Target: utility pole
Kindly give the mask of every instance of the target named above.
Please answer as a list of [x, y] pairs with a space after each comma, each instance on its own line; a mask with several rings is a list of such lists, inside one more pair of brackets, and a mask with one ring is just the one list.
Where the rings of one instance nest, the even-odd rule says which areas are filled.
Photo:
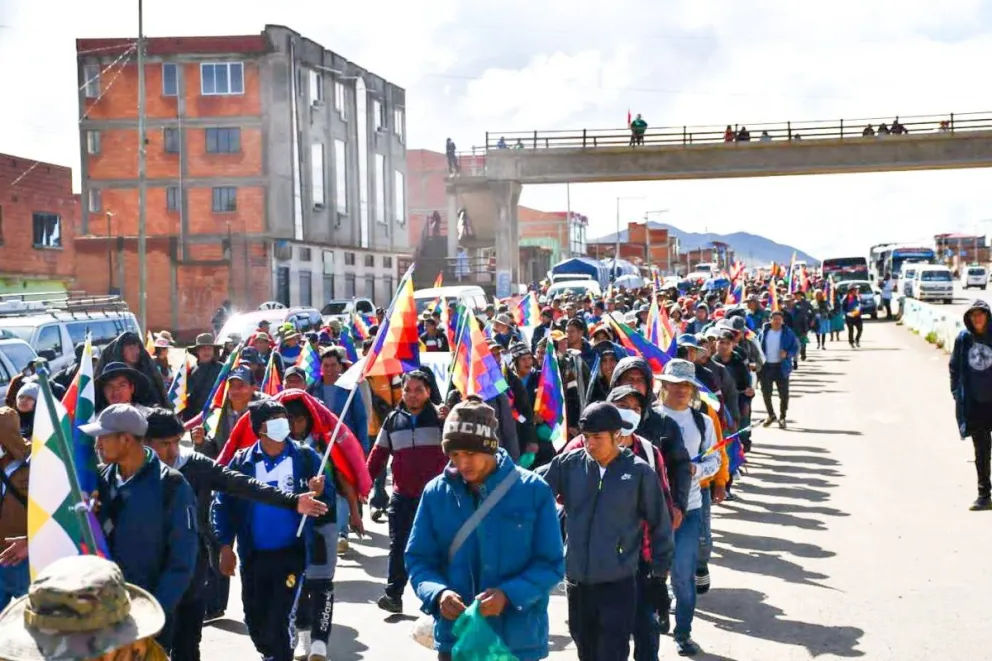
[[137, 255], [139, 279], [139, 323], [143, 333], [148, 333], [147, 320], [146, 225], [146, 144], [145, 121], [145, 88], [143, 14], [143, 0], [138, 0], [138, 37], [136, 46], [137, 50], [138, 86], [138, 204], [138, 236]]
[[668, 209], [661, 209], [657, 210], [649, 210], [644, 213], [645, 228], [646, 232], [645, 260], [645, 264], [648, 265], [653, 263], [651, 252], [651, 231], [649, 219], [650, 214], [663, 214], [668, 212]]

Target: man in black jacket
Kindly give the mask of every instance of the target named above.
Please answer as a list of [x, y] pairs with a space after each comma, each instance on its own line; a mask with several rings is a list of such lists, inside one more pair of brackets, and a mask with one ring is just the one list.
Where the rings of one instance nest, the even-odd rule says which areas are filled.
[[186, 350], [196, 357], [197, 363], [191, 369], [187, 386], [188, 398], [187, 404], [182, 414], [183, 420], [188, 421], [201, 412], [216, 380], [223, 366], [218, 357], [220, 346], [214, 341], [214, 336], [209, 333], [203, 333], [196, 336], [195, 344]]
[[642, 420], [635, 433], [651, 442], [661, 450], [664, 459], [671, 492], [675, 507], [673, 522], [673, 527], [677, 528], [681, 523], [682, 517], [688, 506], [689, 491], [692, 480], [692, 471], [690, 459], [683, 442], [681, 431], [677, 423], [661, 413], [655, 408], [656, 400], [653, 389], [654, 376], [647, 362], [641, 357], [627, 357], [620, 360], [614, 370], [610, 389], [625, 385], [634, 386], [646, 399], [648, 404], [642, 412]]
[[[161, 372], [155, 365], [138, 334], [131, 331], [125, 331], [102, 350], [95, 374], [99, 375], [103, 373], [107, 365], [111, 363], [123, 363], [128, 367], [142, 373], [148, 380], [150, 388], [150, 404], [170, 408], [171, 404], [168, 397], [166, 387]], [[100, 410], [107, 404], [101, 401], [101, 393], [97, 392], [96, 409]]]
[[202, 454], [180, 446], [180, 439], [184, 432], [182, 422], [171, 411], [158, 408], [149, 410], [145, 417], [149, 424], [144, 441], [158, 456], [161, 461], [184, 476], [193, 490], [196, 500], [199, 540], [199, 546], [194, 576], [175, 613], [172, 661], [200, 661], [199, 647], [205, 615], [205, 587], [209, 567], [211, 563], [212, 529], [209, 520], [209, 513], [214, 491], [266, 504], [295, 510], [304, 516], [321, 516], [327, 512], [327, 506], [315, 498], [312, 493], [293, 495], [262, 483], [246, 475], [233, 471]]

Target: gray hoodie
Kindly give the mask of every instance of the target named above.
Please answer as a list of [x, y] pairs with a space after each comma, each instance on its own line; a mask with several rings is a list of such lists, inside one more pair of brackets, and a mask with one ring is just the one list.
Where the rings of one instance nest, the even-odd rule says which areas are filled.
[[617, 458], [610, 462], [601, 477], [599, 464], [582, 448], [558, 456], [538, 470], [563, 503], [566, 516], [566, 578], [573, 582], [587, 584], [606, 583], [632, 577], [636, 574], [640, 557], [645, 523], [650, 540], [652, 571], [659, 576], [665, 574], [670, 566], [674, 547], [672, 523], [657, 474], [646, 462], [636, 457], [628, 448], [623, 448]]

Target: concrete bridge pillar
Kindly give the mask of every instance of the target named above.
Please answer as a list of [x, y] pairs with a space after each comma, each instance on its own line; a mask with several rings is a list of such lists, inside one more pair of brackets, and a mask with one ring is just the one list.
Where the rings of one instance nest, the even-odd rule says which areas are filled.
[[510, 285], [520, 282], [518, 206], [522, 185], [515, 181], [489, 181], [489, 187], [494, 199], [496, 211], [495, 241], [496, 281], [496, 296], [503, 297], [511, 295]]

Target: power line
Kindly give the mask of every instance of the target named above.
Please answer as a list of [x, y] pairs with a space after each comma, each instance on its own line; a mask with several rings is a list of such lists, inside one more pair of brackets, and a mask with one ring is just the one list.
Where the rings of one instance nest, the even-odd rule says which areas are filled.
[[88, 49], [76, 52], [77, 55], [82, 55], [113, 50], [117, 50], [122, 48], [129, 47], [132, 49], [135, 47], [136, 42], [132, 41], [114, 45]]
[[[105, 90], [101, 92], [90, 106], [85, 111], [77, 122], [77, 125], [86, 119], [89, 113], [112, 88], [130, 60], [136, 47], [132, 46], [112, 63], [102, 70], [101, 74], [106, 72], [121, 60], [127, 54], [127, 59], [122, 63], [108, 84]], [[36, 161], [10, 183], [11, 189], [42, 163], [41, 161]], [[87, 83], [78, 89], [81, 91]], [[100, 79], [98, 75], [95, 79]]]
[[[130, 55], [134, 52], [135, 46], [133, 45], [125, 51], [106, 67], [91, 78], [84, 81], [83, 85], [78, 88], [78, 92], [84, 90], [90, 83], [100, 80], [101, 76], [117, 64], [122, 59], [127, 55], [130, 60]], [[103, 95], [99, 94], [97, 100]]]

